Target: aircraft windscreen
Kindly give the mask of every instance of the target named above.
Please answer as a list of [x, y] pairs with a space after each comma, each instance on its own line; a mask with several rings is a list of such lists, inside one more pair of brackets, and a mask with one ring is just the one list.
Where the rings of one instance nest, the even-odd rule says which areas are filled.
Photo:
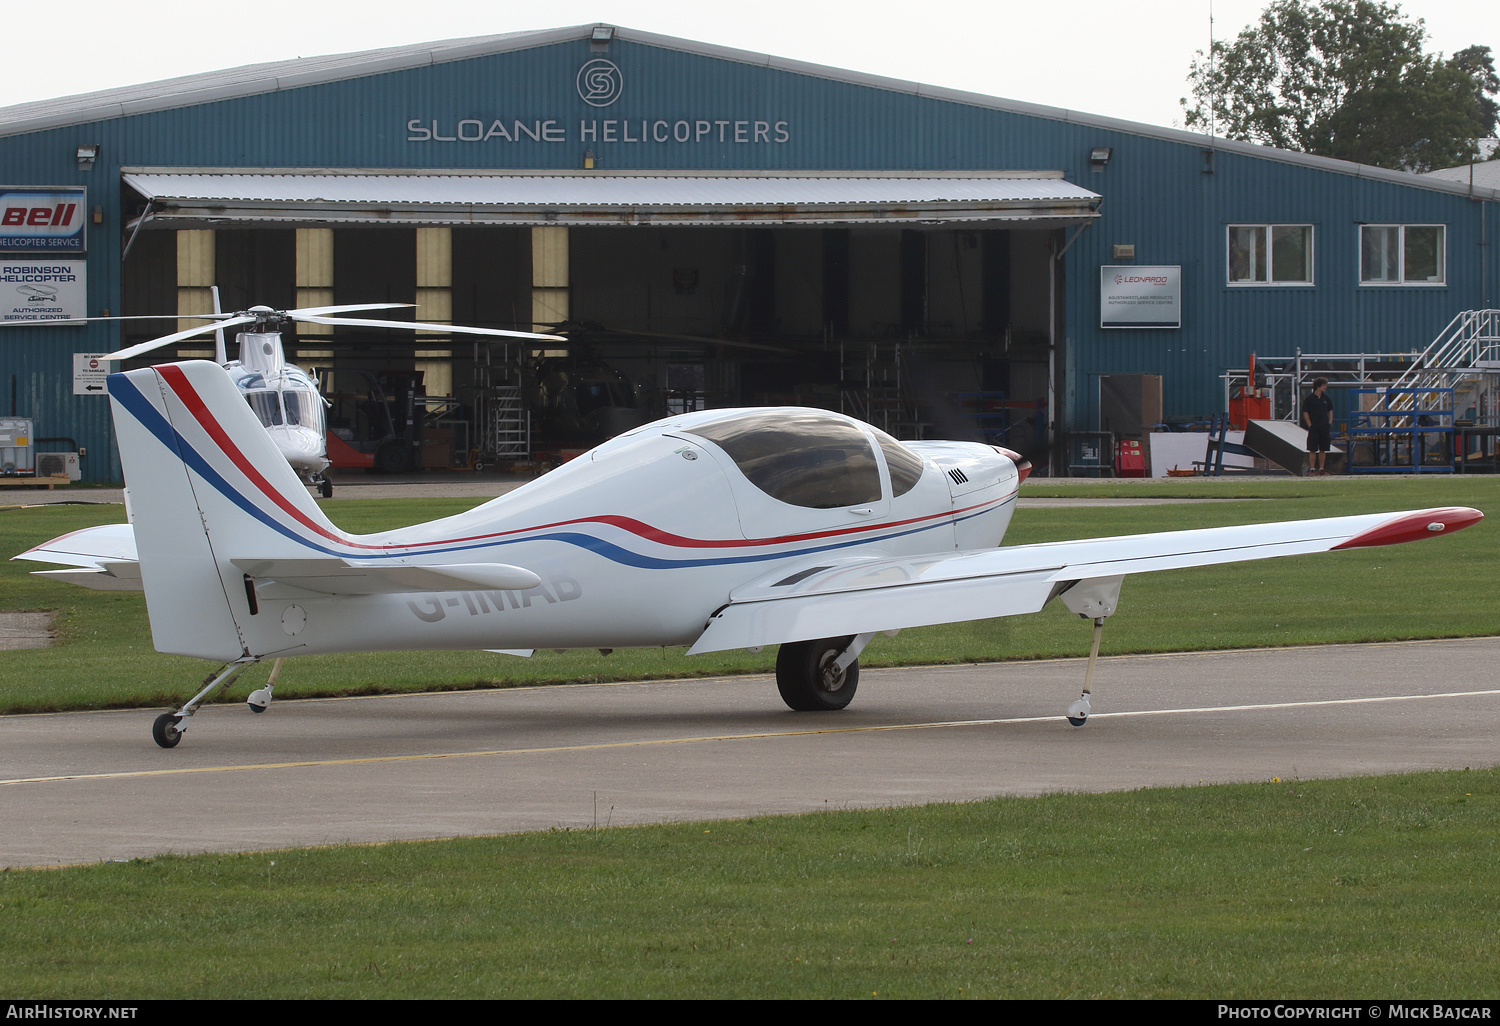
[[302, 425], [321, 431], [322, 425], [322, 408], [320, 399], [314, 392], [288, 389], [281, 393], [287, 425]]
[[871, 429], [882, 448], [891, 477], [893, 497], [901, 496], [911, 490], [921, 477], [924, 465], [920, 456], [885, 432], [872, 426]]
[[862, 431], [851, 423], [813, 411], [757, 411], [684, 430], [718, 444], [733, 460], [749, 481], [776, 499], [801, 507], [824, 509], [878, 502], [882, 495], [875, 453]]
[[282, 425], [282, 416], [280, 403], [276, 391], [263, 391], [249, 392], [245, 394], [246, 401], [265, 427]]

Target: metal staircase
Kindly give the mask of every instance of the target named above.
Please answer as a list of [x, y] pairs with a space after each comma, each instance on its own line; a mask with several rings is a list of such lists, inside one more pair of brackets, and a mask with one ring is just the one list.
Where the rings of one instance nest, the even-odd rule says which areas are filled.
[[[1452, 389], [1451, 409], [1457, 419], [1483, 426], [1500, 426], [1500, 410], [1496, 407], [1500, 395], [1500, 309], [1462, 311], [1389, 387], [1385, 409], [1417, 413], [1418, 397], [1431, 390]], [[1410, 417], [1393, 421], [1392, 427], [1410, 426]]]

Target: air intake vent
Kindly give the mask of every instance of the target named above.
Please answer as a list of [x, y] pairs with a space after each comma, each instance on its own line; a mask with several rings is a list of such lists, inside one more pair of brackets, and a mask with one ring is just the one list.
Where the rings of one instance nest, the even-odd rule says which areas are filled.
[[948, 471], [948, 474], [953, 481], [958, 484], [966, 483], [968, 480], [967, 476], [960, 470], [955, 468]]

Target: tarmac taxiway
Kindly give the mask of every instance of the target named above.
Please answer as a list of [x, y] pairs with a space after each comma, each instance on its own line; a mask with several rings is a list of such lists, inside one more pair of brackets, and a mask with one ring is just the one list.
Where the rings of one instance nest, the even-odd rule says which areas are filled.
[[242, 850], [750, 816], [1038, 794], [1487, 766], [1500, 762], [1500, 638], [1102, 658], [1094, 684], [1094, 715], [1083, 729], [1068, 726], [1061, 714], [1082, 686], [1084, 660], [865, 670], [851, 708], [835, 714], [789, 713], [766, 676], [277, 702], [265, 715], [252, 715], [242, 703], [205, 707], [177, 749], [161, 750], [150, 740], [151, 710], [0, 716], [0, 867], [44, 866], [181, 853]]

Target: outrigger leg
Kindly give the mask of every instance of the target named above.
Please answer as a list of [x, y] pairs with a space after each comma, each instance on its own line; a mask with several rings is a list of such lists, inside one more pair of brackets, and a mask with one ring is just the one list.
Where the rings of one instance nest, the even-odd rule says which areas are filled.
[[186, 728], [184, 721], [195, 713], [200, 705], [214, 695], [232, 684], [243, 671], [261, 661], [261, 657], [246, 656], [227, 664], [216, 674], [210, 676], [202, 690], [175, 712], [165, 713], [158, 717], [153, 725], [153, 738], [161, 748], [173, 748], [179, 743]]
[[1071, 725], [1080, 727], [1085, 725], [1090, 714], [1091, 688], [1101, 641], [1104, 622], [1116, 609], [1123, 576], [1077, 580], [1063, 590], [1060, 596], [1067, 607], [1081, 617], [1093, 619], [1094, 627], [1091, 649], [1088, 660], [1083, 691], [1079, 699], [1068, 707], [1066, 718]]
[[1069, 706], [1066, 719], [1074, 726], [1084, 726], [1090, 712], [1091, 686], [1101, 640], [1104, 621], [1104, 617], [1095, 617], [1093, 639], [1087, 665], [1084, 687], [1080, 698]]

